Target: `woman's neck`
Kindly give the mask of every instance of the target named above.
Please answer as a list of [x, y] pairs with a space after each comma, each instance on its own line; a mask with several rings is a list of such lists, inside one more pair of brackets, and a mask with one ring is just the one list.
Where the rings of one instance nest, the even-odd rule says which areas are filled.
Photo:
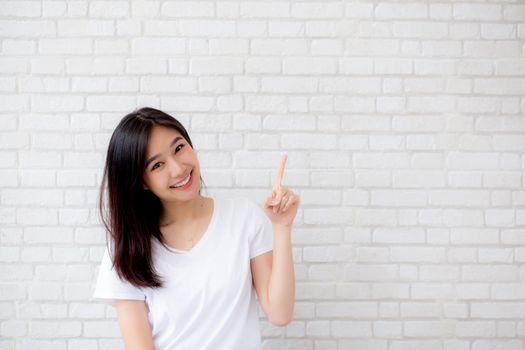
[[187, 226], [203, 215], [209, 199], [199, 195], [199, 196], [192, 200], [176, 203], [167, 203], [163, 204], [163, 212], [162, 210], [159, 226], [161, 227], [175, 224], [178, 226]]

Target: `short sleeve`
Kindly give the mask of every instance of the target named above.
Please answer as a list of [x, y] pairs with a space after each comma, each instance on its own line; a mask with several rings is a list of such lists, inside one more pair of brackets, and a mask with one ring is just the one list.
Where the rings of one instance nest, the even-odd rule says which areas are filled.
[[114, 306], [114, 299], [124, 299], [145, 300], [145, 295], [141, 288], [133, 286], [133, 285], [126, 281], [121, 280], [112, 265], [112, 261], [106, 248], [103, 258], [101, 262], [98, 276], [94, 291], [93, 298], [97, 299], [101, 299]]
[[250, 201], [251, 205], [249, 205], [252, 211], [252, 220], [253, 225], [251, 225], [252, 229], [249, 235], [250, 255], [250, 259], [267, 252], [273, 250], [273, 234], [272, 223], [261, 207]]

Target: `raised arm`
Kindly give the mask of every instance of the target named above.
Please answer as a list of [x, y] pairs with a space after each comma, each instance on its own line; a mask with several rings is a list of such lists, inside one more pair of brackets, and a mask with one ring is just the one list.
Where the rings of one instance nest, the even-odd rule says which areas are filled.
[[154, 350], [151, 328], [148, 319], [148, 313], [145, 301], [139, 300], [131, 300], [117, 299], [115, 303], [121, 334], [123, 338], [126, 350]]
[[285, 326], [292, 321], [295, 299], [295, 282], [291, 238], [292, 225], [299, 205], [299, 197], [281, 184], [287, 156], [284, 155], [277, 170], [271, 196], [267, 198], [264, 204], [264, 211], [271, 221], [273, 230], [273, 251], [256, 257], [251, 260], [252, 275], [261, 307], [274, 325]]

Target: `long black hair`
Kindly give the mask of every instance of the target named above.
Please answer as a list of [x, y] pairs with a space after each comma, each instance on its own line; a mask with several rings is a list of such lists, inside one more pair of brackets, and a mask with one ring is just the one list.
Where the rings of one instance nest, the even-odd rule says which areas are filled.
[[[146, 158], [146, 149], [152, 128], [157, 125], [174, 129], [180, 133], [193, 149], [193, 144], [184, 126], [176, 119], [164, 112], [153, 108], [144, 107], [127, 114], [118, 124], [111, 137], [108, 148], [99, 196], [99, 207], [101, 219], [108, 235], [108, 243], [112, 243], [114, 249], [112, 259], [113, 265], [119, 277], [138, 287], [161, 287], [163, 282], [153, 266], [151, 247], [151, 239], [158, 239], [162, 244], [159, 222], [162, 205], [159, 198], [150, 191], [145, 190], [143, 186], [143, 176]], [[107, 185], [107, 210], [104, 204], [106, 183]]]

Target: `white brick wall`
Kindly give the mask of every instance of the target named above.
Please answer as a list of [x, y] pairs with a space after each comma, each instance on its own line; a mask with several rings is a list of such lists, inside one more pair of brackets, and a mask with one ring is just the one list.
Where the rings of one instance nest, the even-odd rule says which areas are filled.
[[240, 195], [261, 202], [269, 189], [281, 150], [290, 154], [284, 182], [303, 197], [293, 236], [297, 292], [294, 322], [282, 329], [261, 318], [264, 349], [344, 350], [525, 350], [525, 6], [518, 0], [356, 1], [129, 1], [0, 0], [0, 350], [123, 349], [113, 308], [90, 299], [104, 245], [104, 234], [96, 214], [97, 191], [109, 136], [122, 115], [144, 105], [161, 108], [177, 117], [188, 127], [198, 151], [209, 196]]

